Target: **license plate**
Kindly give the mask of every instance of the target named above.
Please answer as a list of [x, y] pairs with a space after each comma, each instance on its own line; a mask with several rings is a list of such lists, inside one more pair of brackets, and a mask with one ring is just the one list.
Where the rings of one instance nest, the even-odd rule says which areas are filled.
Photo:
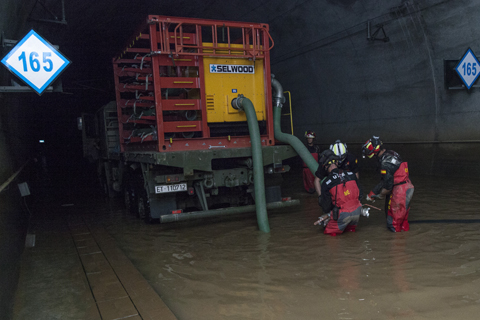
[[182, 183], [178, 184], [164, 185], [155, 186], [155, 193], [157, 194], [162, 193], [179, 192], [183, 191], [187, 191], [187, 183]]

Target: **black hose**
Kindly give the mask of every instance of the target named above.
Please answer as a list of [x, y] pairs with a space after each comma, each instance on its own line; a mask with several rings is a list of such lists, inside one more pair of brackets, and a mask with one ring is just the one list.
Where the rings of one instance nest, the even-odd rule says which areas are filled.
[[444, 219], [440, 220], [417, 220], [409, 221], [409, 223], [480, 223], [480, 219]]

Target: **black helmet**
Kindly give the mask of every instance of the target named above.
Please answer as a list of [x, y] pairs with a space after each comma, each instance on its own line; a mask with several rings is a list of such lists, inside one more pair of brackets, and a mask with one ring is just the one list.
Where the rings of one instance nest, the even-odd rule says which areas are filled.
[[339, 159], [339, 157], [335, 155], [335, 154], [332, 150], [328, 149], [326, 150], [324, 150], [319, 156], [319, 163], [323, 168], [327, 168], [329, 165], [337, 163]]
[[373, 136], [372, 138], [366, 141], [362, 148], [362, 154], [364, 159], [366, 155], [369, 158], [371, 158], [380, 151], [383, 144], [379, 137], [377, 136]]

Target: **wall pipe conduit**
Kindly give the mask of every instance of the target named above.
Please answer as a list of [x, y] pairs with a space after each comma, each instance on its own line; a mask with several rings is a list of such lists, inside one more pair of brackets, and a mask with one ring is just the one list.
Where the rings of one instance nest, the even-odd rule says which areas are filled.
[[281, 132], [281, 111], [285, 98], [283, 93], [283, 89], [280, 83], [275, 79], [273, 74], [270, 76], [272, 77], [271, 82], [273, 90], [273, 105], [274, 127], [274, 131], [275, 139], [288, 144], [291, 145], [301, 158], [307, 165], [314, 176], [319, 166], [317, 161], [311, 154], [303, 143], [295, 136]]
[[257, 216], [257, 222], [260, 230], [266, 233], [270, 232], [266, 206], [265, 189], [264, 178], [263, 157], [261, 143], [260, 133], [255, 109], [251, 101], [247, 98], [240, 94], [238, 97], [233, 99], [231, 103], [232, 107], [235, 109], [244, 111], [246, 115], [251, 140], [253, 165], [255, 197], [255, 204]]
[[26, 165], [30, 160], [28, 160], [8, 179], [2, 184], [0, 186], [0, 193], [17, 177]]

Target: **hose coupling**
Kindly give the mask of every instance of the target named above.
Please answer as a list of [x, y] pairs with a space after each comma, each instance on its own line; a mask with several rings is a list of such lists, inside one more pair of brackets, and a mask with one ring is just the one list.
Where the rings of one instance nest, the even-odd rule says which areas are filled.
[[239, 94], [238, 97], [234, 98], [231, 102], [232, 107], [237, 110], [243, 110], [243, 107], [242, 103], [244, 98], [245, 98], [243, 94]]

